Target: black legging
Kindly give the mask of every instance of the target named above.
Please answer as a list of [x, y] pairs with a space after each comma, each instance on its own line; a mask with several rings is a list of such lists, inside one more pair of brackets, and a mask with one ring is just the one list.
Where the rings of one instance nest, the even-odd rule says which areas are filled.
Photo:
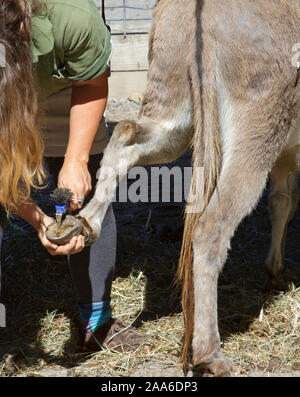
[[[70, 271], [79, 302], [83, 303], [100, 302], [110, 299], [112, 281], [115, 269], [116, 247], [116, 225], [112, 205], [110, 205], [103, 222], [100, 235], [97, 241], [90, 247], [86, 247], [80, 253], [69, 256], [69, 265]], [[52, 177], [56, 185], [59, 172], [65, 159], [61, 157], [46, 157], [45, 162], [46, 170]], [[90, 156], [89, 165], [89, 171], [91, 175], [93, 188], [85, 201], [84, 205], [90, 200], [93, 195], [97, 180], [96, 176], [99, 166], [102, 154]], [[1, 206], [0, 211], [0, 239], [2, 235], [7, 220], [4, 209]], [[38, 198], [34, 201], [39, 205]]]

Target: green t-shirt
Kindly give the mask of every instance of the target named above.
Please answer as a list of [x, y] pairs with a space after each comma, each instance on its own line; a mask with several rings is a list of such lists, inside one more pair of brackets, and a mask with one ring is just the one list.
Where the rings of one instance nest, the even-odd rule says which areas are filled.
[[71, 85], [73, 81], [86, 81], [97, 77], [105, 72], [111, 52], [110, 32], [105, 25], [93, 0], [44, 0], [46, 6], [41, 15], [33, 15], [31, 19], [32, 25], [32, 49], [33, 59], [41, 100]]

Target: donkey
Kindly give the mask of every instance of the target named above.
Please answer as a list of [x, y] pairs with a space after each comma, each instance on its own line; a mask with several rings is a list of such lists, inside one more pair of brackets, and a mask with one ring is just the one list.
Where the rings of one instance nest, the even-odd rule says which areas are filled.
[[[149, 42], [149, 67], [147, 84], [138, 121], [121, 121], [115, 129], [103, 157], [95, 196], [79, 214], [90, 226], [94, 236], [99, 235], [103, 219], [109, 204], [112, 200], [118, 183], [133, 166], [173, 162], [189, 147], [193, 148], [193, 173], [190, 196], [186, 208], [184, 233], [178, 272], [178, 280], [182, 287], [182, 302], [185, 325], [185, 338], [181, 359], [183, 363], [202, 367], [207, 375], [222, 376], [230, 373], [231, 363], [220, 351], [220, 339], [217, 322], [217, 284], [219, 274], [225, 262], [231, 239], [238, 225], [255, 208], [270, 174], [271, 178], [270, 211], [273, 225], [272, 242], [266, 265], [272, 287], [280, 284], [283, 270], [283, 250], [287, 225], [298, 204], [297, 175], [298, 170], [297, 155], [300, 145], [300, 71], [292, 61], [294, 45], [300, 41], [300, 5], [298, 0], [159, 0], [154, 10]], [[122, 160], [126, 160], [127, 167], [122, 167]], [[201, 179], [197, 170], [203, 170]]]

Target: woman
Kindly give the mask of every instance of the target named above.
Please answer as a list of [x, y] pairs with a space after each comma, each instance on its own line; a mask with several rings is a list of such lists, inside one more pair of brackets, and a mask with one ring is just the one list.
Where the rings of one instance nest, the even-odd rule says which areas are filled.
[[[80, 325], [82, 344], [81, 348], [85, 350], [98, 350], [100, 345], [124, 351], [134, 349], [143, 342], [132, 327], [127, 328], [121, 321], [111, 318], [110, 295], [115, 263], [116, 239], [116, 228], [112, 207], [107, 212], [100, 237], [91, 247], [84, 247], [83, 237], [76, 237], [64, 246], [57, 246], [49, 242], [45, 235], [45, 228], [54, 220], [42, 212], [37, 203], [33, 203], [30, 197], [30, 189], [43, 180], [42, 152], [44, 147], [46, 168], [56, 181], [58, 186], [69, 189], [74, 193], [70, 208], [74, 211], [82, 208], [84, 200], [88, 201], [92, 194], [92, 188], [96, 183], [96, 174], [107, 139], [106, 129], [103, 117], [108, 94], [107, 67], [111, 51], [110, 34], [92, 0], [46, 0], [42, 2], [35, 0], [1, 0], [0, 13], [0, 44], [5, 50], [5, 67], [0, 70], [1, 97], [0, 104], [0, 162], [1, 199], [3, 207], [18, 214], [36, 228], [42, 243], [52, 255], [70, 254], [70, 270], [79, 301]], [[46, 124], [44, 131], [44, 145], [40, 133], [40, 104], [45, 108]], [[0, 217], [2, 230], [5, 226], [6, 218], [3, 210]]]

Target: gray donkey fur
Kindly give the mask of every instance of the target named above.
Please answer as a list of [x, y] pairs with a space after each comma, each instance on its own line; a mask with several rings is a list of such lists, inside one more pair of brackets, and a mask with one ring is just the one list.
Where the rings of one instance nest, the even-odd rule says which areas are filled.
[[[117, 125], [104, 154], [95, 196], [80, 213], [90, 224], [95, 234], [99, 234], [106, 210], [115, 193], [117, 181], [106, 172], [111, 169], [122, 178], [132, 166], [170, 162], [177, 158], [189, 147], [193, 147], [193, 168], [204, 167], [203, 181], [197, 180], [197, 172], [193, 174], [191, 195], [196, 192], [197, 184], [203, 184], [203, 194], [197, 198], [201, 206], [198, 211], [186, 211], [185, 228], [178, 277], [182, 287], [182, 301], [185, 320], [185, 339], [181, 361], [187, 363], [188, 352], [192, 353], [192, 366], [201, 366], [207, 375], [221, 376], [230, 373], [231, 363], [220, 351], [220, 340], [217, 321], [217, 280], [227, 256], [231, 238], [243, 218], [254, 209], [262, 193], [269, 175], [271, 175], [270, 209], [273, 227], [272, 244], [266, 265], [271, 285], [276, 287], [280, 284], [283, 270], [283, 251], [287, 224], [296, 209], [298, 198], [296, 178], [298, 169], [297, 156], [300, 140], [300, 102], [299, 71], [292, 62], [293, 46], [300, 41], [300, 0], [160, 0], [155, 7], [149, 45], [149, 67], [147, 87], [144, 93], [140, 118], [136, 121], [123, 121]], [[122, 168], [122, 159], [127, 161], [127, 169]]]

